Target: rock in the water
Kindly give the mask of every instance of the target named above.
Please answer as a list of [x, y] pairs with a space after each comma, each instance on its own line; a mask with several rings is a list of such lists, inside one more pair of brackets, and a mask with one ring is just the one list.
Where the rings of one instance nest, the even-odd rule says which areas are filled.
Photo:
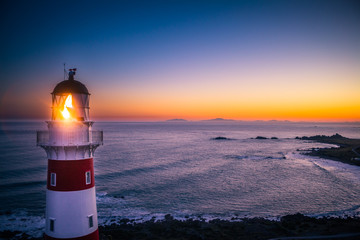
[[254, 139], [259, 139], [263, 140], [264, 139], [269, 139], [267, 138], [262, 136], [258, 136]]
[[219, 137], [212, 138], [212, 140], [232, 140], [230, 138], [226, 138], [226, 137], [219, 136]]

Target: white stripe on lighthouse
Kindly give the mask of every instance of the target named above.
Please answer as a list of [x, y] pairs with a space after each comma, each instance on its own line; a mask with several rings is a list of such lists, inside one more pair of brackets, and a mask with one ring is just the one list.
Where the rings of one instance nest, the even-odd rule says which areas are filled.
[[96, 204], [95, 187], [89, 189], [78, 191], [71, 191], [67, 192], [63, 191], [57, 191], [47, 190], [46, 195], [46, 227], [45, 234], [54, 238], [74, 238], [87, 235], [97, 230], [98, 223], [97, 220], [97, 213]]

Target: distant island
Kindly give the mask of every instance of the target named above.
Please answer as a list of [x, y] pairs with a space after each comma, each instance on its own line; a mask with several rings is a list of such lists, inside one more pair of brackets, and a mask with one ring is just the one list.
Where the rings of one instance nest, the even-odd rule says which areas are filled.
[[211, 122], [220, 122], [224, 121], [228, 122], [231, 121], [232, 122], [236, 120], [231, 119], [217, 118], [213, 119], [204, 120], [202, 121]]
[[189, 120], [181, 119], [168, 119], [170, 120], [166, 120], [166, 122], [186, 122]]

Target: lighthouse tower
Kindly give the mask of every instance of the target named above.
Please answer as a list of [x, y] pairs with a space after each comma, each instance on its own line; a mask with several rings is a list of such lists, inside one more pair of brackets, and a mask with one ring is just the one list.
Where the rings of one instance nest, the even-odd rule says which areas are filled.
[[94, 152], [97, 147], [103, 144], [103, 131], [92, 131], [93, 122], [89, 120], [89, 99], [90, 95], [86, 86], [74, 79], [76, 71], [76, 69], [69, 69], [69, 78], [57, 84], [52, 93], [52, 117], [50, 121], [47, 121], [48, 131], [37, 131], [37, 145], [42, 147], [46, 151], [48, 160], [46, 203], [46, 224], [45, 235], [46, 239], [99, 239], [94, 175], [93, 158]]

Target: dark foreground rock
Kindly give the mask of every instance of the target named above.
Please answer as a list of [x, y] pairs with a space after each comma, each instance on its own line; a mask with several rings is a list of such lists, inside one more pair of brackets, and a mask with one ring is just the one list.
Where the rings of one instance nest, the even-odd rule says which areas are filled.
[[320, 236], [349, 233], [360, 233], [360, 218], [349, 218], [345, 219], [335, 218], [325, 218], [317, 219], [305, 216], [301, 214], [296, 214], [283, 217], [280, 221], [272, 221], [261, 218], [241, 219], [241, 221], [228, 221], [216, 219], [208, 222], [200, 220], [195, 220], [189, 219], [185, 221], [176, 220], [168, 215], [164, 221], [150, 221], [138, 224], [114, 224], [110, 226], [100, 227], [100, 239], [180, 239], [265, 239], [283, 237], [292, 237], [322, 235]]
[[[360, 218], [322, 218], [318, 219], [305, 216], [301, 214], [283, 216], [280, 221], [274, 221], [261, 218], [255, 218], [233, 219], [237, 221], [228, 221], [216, 219], [211, 221], [189, 219], [185, 221], [176, 220], [170, 215], [166, 215], [164, 220], [158, 221], [153, 220], [142, 223], [134, 223], [129, 220], [124, 219], [109, 226], [99, 226], [100, 240], [117, 240], [115, 239], [128, 240], [136, 239], [140, 240], [151, 239], [169, 240], [202, 239], [225, 239], [265, 239], [289, 237], [316, 236], [326, 236], [340, 234], [349, 234], [360, 233]], [[25, 235], [20, 236], [19, 232], [10, 232], [0, 232], [0, 239], [10, 239], [15, 237], [17, 239], [35, 239]], [[343, 238], [346, 239], [358, 239], [360, 235], [353, 238]], [[19, 238], [14, 236], [18, 234]]]
[[309, 152], [304, 154], [340, 161], [344, 163], [360, 166], [359, 154], [360, 146], [360, 139], [351, 139], [344, 137], [339, 134], [336, 134], [331, 136], [318, 135], [309, 137], [296, 137], [296, 139], [303, 140], [309, 140], [323, 143], [334, 144], [340, 147], [327, 148], [315, 149], [309, 149]]

